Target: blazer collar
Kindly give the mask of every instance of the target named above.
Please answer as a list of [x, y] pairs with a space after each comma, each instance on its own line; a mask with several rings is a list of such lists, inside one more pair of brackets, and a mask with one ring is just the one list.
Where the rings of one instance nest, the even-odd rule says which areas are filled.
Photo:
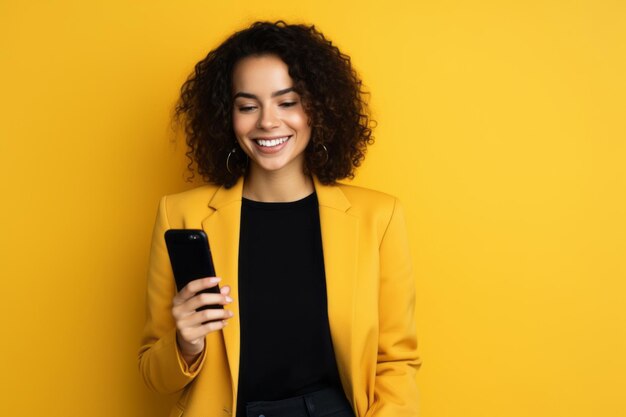
[[318, 200], [320, 207], [327, 207], [336, 209], [343, 212], [347, 211], [351, 207], [350, 203], [344, 194], [338, 186], [331, 186], [322, 184], [317, 177], [313, 176], [315, 190], [317, 194]]
[[223, 186], [219, 187], [218, 189], [210, 200], [208, 204], [213, 209], [217, 210], [233, 202], [239, 201], [240, 202], [242, 198], [243, 186], [244, 179], [241, 176], [236, 183], [230, 188], [226, 188]]
[[[322, 184], [316, 176], [313, 176], [314, 187], [318, 200], [320, 206], [332, 208], [344, 212], [350, 208], [350, 203], [339, 187], [335, 186]], [[233, 202], [240, 202], [242, 198], [244, 180], [241, 176], [232, 188], [219, 187], [207, 205], [213, 209], [217, 210]]]

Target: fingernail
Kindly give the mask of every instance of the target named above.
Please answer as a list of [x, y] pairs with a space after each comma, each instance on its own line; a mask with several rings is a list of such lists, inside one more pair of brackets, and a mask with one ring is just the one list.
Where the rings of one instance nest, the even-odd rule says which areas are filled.
[[210, 277], [210, 282], [213, 283], [215, 283], [221, 281], [221, 278], [219, 277], [212, 277], [211, 279]]
[[223, 326], [225, 326], [229, 323], [225, 320], [222, 321]]
[[230, 303], [231, 302], [234, 300], [229, 296], [225, 296], [225, 300]]
[[231, 318], [234, 314], [233, 311], [228, 311], [228, 314]]

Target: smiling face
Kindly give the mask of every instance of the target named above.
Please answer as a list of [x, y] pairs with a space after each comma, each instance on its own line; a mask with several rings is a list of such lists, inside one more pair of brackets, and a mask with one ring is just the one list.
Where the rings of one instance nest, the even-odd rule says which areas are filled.
[[243, 57], [236, 65], [233, 71], [233, 95], [234, 99], [233, 116], [233, 127], [238, 143], [250, 159], [250, 175], [258, 175], [262, 173], [288, 173], [303, 176], [304, 151], [310, 139], [311, 131], [308, 117], [303, 108], [300, 96], [293, 89], [293, 81], [289, 75], [287, 66], [279, 57], [271, 55]]

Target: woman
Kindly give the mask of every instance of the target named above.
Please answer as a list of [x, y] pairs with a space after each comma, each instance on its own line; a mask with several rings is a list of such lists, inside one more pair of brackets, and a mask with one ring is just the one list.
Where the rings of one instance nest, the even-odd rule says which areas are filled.
[[[209, 185], [161, 199], [153, 236], [147, 290], [148, 317], [139, 354], [140, 371], [150, 389], [165, 393], [182, 392], [171, 416], [352, 416], [393, 417], [417, 415], [415, 372], [418, 368], [414, 316], [414, 287], [402, 209], [395, 198], [378, 192], [335, 182], [352, 176], [372, 140], [367, 106], [362, 97], [361, 82], [346, 56], [312, 26], [259, 22], [231, 36], [198, 64], [183, 88], [176, 115], [185, 122], [190, 157]], [[177, 294], [163, 236], [169, 228], [203, 229], [207, 233], [218, 278], [208, 277], [191, 282]], [[219, 284], [220, 294], [196, 294]], [[222, 304], [223, 309], [195, 310], [203, 305]]]

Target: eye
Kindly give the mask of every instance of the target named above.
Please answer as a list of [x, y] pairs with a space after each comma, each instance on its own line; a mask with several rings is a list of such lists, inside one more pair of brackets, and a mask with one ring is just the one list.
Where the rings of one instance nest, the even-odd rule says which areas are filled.
[[254, 106], [241, 106], [237, 109], [241, 112], [248, 112], [252, 111], [257, 108]]
[[284, 102], [279, 105], [282, 107], [291, 107], [296, 105], [298, 103], [295, 101], [291, 101], [293, 102]]

